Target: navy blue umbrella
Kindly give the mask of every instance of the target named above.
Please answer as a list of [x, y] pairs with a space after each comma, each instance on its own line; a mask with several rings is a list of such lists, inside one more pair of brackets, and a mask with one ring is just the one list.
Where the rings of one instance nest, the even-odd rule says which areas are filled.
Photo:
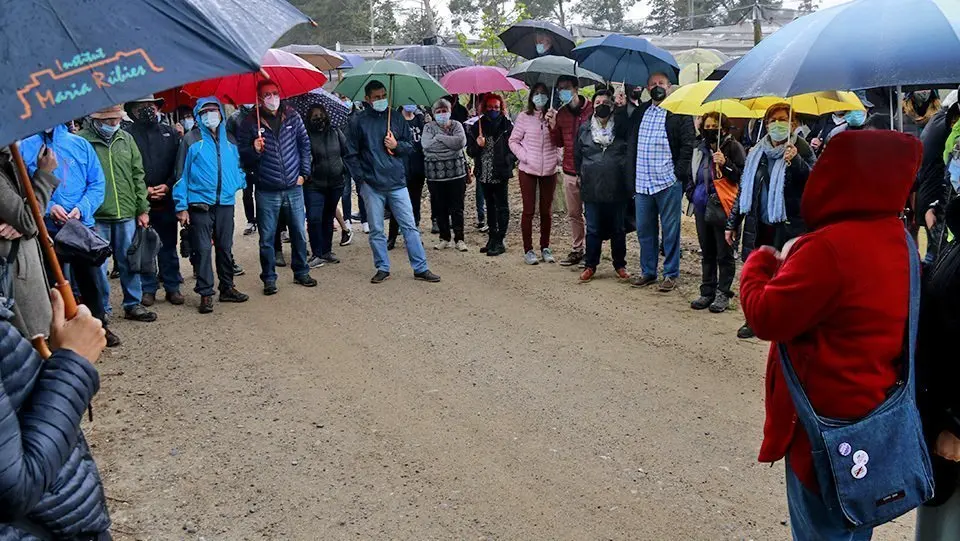
[[730, 60], [721, 65], [716, 68], [707, 76], [706, 80], [711, 81], [720, 81], [726, 74], [730, 72], [735, 65], [739, 62], [742, 57], [738, 57]]
[[260, 59], [281, 35], [294, 26], [310, 20], [285, 0], [261, 0], [255, 3], [238, 0], [201, 1], [197, 0], [37, 0], [4, 2], [0, 15], [4, 46], [0, 46], [0, 128], [0, 146], [64, 122], [122, 102], [198, 80], [260, 70]]
[[361, 56], [357, 54], [347, 53], [343, 53], [339, 53], [343, 57], [345, 61], [338, 69], [345, 70], [355, 68], [364, 63], [365, 59]]
[[606, 81], [626, 83], [635, 86], [646, 86], [650, 75], [657, 73], [666, 74], [672, 84], [677, 84], [680, 70], [677, 62], [670, 53], [655, 46], [645, 38], [620, 35], [609, 35], [604, 37], [590, 39], [572, 50], [572, 56], [580, 66], [603, 77]]
[[316, 105], [322, 105], [326, 112], [332, 126], [338, 128], [343, 128], [347, 123], [350, 110], [335, 95], [321, 88], [318, 88], [308, 93], [293, 97], [287, 100], [288, 105], [294, 108], [301, 116], [305, 123], [309, 123], [309, 119], [308, 114], [311, 108]]
[[708, 100], [764, 96], [786, 97], [823, 90], [853, 90], [879, 87], [952, 85], [960, 81], [960, 63], [956, 60], [960, 47], [960, 0], [855, 0], [849, 3], [806, 15], [786, 25], [747, 53], [721, 81]]

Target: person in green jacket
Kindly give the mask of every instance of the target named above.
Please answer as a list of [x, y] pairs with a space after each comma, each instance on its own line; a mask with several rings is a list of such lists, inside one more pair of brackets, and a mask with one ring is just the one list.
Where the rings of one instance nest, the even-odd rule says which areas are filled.
[[[123, 306], [125, 319], [144, 322], [156, 321], [157, 316], [142, 305], [142, 288], [140, 275], [130, 271], [126, 255], [138, 226], [144, 228], [149, 225], [149, 207], [141, 153], [132, 135], [119, 128], [124, 112], [120, 104], [90, 115], [91, 124], [78, 134], [92, 144], [100, 160], [106, 181], [103, 203], [94, 215], [96, 233], [110, 242], [123, 291]], [[104, 307], [108, 316], [112, 313], [109, 300], [109, 265], [105, 262], [99, 277]]]

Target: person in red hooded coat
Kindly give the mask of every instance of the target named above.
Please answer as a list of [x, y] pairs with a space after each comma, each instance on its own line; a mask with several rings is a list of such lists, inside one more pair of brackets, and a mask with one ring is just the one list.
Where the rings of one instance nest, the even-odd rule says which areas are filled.
[[908, 248], [900, 215], [921, 163], [922, 147], [917, 138], [889, 131], [863, 131], [838, 134], [813, 169], [801, 201], [801, 214], [810, 232], [787, 243], [782, 252], [766, 246], [752, 253], [742, 271], [740, 290], [745, 317], [759, 338], [773, 342], [767, 361], [764, 437], [758, 461], [772, 463], [787, 457], [787, 496], [794, 540], [867, 540], [872, 532], [850, 533], [840, 520], [827, 512], [819, 495], [809, 441], [798, 419], [782, 373], [776, 342], [785, 344], [800, 380], [817, 414], [835, 418], [854, 419], [863, 417], [884, 401], [888, 390], [897, 383], [908, 313], [909, 285]]

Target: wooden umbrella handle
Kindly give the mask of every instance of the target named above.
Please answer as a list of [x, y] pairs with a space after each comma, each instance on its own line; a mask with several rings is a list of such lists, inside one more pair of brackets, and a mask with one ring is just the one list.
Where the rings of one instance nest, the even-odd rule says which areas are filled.
[[63, 299], [66, 319], [71, 319], [76, 316], [78, 309], [76, 301], [69, 283], [65, 278], [44, 220], [44, 212], [40, 207], [22, 156], [17, 143], [12, 143], [10, 148], [17, 174], [32, 215], [38, 230], [38, 239], [42, 248], [44, 257], [55, 281], [55, 287], [60, 293]]

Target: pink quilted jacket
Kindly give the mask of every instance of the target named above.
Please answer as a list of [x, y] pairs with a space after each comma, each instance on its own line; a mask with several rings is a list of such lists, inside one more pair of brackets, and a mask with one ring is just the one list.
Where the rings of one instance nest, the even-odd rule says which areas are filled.
[[546, 121], [542, 120], [539, 114], [530, 115], [522, 111], [516, 118], [511, 136], [509, 140], [509, 147], [519, 161], [519, 169], [528, 174], [536, 176], [548, 176], [556, 174], [560, 159], [560, 154], [551, 137], [549, 127]]

